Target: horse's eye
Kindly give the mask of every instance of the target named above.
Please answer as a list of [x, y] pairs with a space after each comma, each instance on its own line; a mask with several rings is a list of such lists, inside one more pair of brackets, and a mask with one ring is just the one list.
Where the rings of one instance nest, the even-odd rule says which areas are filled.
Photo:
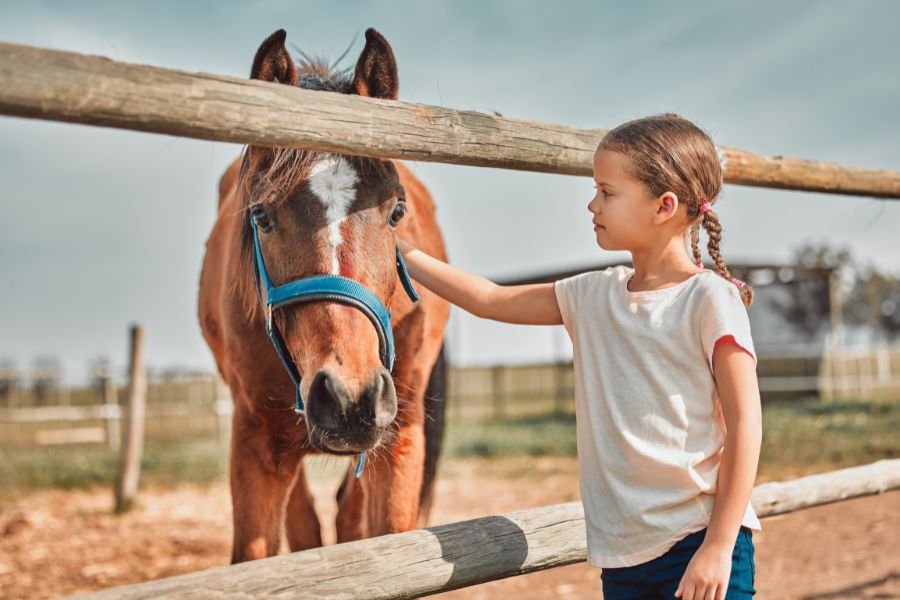
[[391, 213], [389, 217], [389, 223], [392, 227], [396, 227], [405, 214], [406, 212], [406, 203], [403, 201], [401, 201], [396, 204]]
[[251, 211], [251, 217], [255, 222], [258, 229], [265, 232], [271, 229], [272, 225], [270, 218], [261, 207], [254, 207]]

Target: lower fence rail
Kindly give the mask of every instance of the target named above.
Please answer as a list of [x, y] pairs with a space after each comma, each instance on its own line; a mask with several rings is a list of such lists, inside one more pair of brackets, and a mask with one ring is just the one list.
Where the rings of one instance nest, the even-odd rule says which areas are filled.
[[[480, 518], [293, 553], [129, 586], [118, 587], [78, 596], [85, 599], [194, 598], [223, 598], [378, 599], [415, 598], [586, 560], [584, 516], [580, 501]], [[900, 459], [888, 459], [865, 465], [805, 477], [790, 481], [765, 483], [754, 488], [751, 502], [759, 518], [900, 488]]]

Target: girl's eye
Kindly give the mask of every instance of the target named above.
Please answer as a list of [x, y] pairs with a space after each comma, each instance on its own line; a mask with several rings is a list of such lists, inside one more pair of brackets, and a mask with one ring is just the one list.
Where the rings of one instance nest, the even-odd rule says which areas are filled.
[[392, 227], [396, 227], [405, 214], [406, 212], [406, 203], [403, 201], [399, 201], [394, 207], [391, 212], [389, 216], [389, 225]]
[[272, 227], [272, 223], [269, 217], [261, 207], [254, 207], [251, 211], [251, 217], [261, 231], [268, 232]]

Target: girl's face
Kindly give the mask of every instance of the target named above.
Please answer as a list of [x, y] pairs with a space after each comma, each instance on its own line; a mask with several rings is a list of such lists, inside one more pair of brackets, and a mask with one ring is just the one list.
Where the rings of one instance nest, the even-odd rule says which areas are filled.
[[645, 185], [628, 174], [627, 168], [629, 159], [621, 153], [605, 149], [599, 149], [595, 152], [593, 167], [596, 192], [587, 207], [593, 216], [594, 228], [598, 245], [605, 250], [633, 250], [642, 248], [649, 242], [657, 207], [657, 203]]

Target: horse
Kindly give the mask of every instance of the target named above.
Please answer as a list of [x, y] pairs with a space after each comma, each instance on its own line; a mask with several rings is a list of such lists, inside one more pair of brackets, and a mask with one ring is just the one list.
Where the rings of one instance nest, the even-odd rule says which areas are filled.
[[[220, 179], [217, 217], [208, 239], [199, 282], [198, 315], [203, 335], [234, 401], [229, 475], [233, 510], [232, 564], [278, 554], [283, 526], [291, 552], [321, 546], [322, 537], [302, 459], [307, 455], [370, 456], [361, 478], [348, 471], [337, 493], [336, 540], [344, 542], [426, 526], [443, 432], [446, 373], [444, 339], [450, 304], [424, 288], [415, 303], [398, 282], [397, 235], [436, 257], [448, 260], [433, 201], [424, 185], [402, 163], [393, 160], [249, 144], [227, 168]], [[279, 29], [261, 43], [252, 62], [251, 79], [315, 90], [395, 100], [398, 94], [397, 66], [391, 45], [371, 27], [365, 33], [366, 42], [352, 73], [306, 57], [296, 64], [285, 47], [286, 32]], [[391, 371], [383, 358], [383, 336], [358, 307], [326, 297], [266, 310], [260, 285], [259, 265], [275, 285], [322, 276], [347, 278], [365, 287], [388, 309], [397, 356]], [[279, 329], [284, 355], [268, 340], [269, 326]], [[296, 405], [305, 400], [304, 413], [295, 412]]]

